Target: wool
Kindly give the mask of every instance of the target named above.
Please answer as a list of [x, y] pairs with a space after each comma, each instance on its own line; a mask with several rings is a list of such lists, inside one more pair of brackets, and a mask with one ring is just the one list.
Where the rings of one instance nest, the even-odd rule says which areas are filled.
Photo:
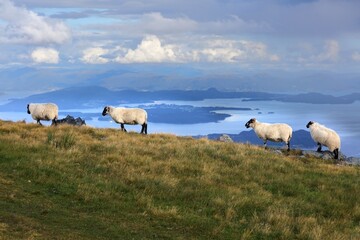
[[103, 111], [102, 114], [104, 116], [108, 114], [110, 115], [113, 120], [117, 123], [121, 125], [121, 129], [126, 132], [126, 130], [124, 126], [124, 124], [133, 125], [138, 125], [136, 124], [142, 125], [141, 133], [147, 134], [147, 113], [144, 109], [138, 108], [117, 108], [109, 106], [105, 106]]
[[52, 120], [52, 124], [56, 124], [56, 120], [58, 117], [58, 107], [56, 104], [52, 103], [31, 103], [27, 105], [27, 113], [31, 115], [33, 119], [37, 121], [38, 124], [42, 125], [40, 121], [41, 120], [47, 121]]
[[340, 136], [333, 130], [327, 127], [316, 122], [311, 121], [305, 126], [310, 129], [310, 133], [312, 138], [318, 145], [318, 151], [321, 151], [322, 145], [327, 147], [330, 151], [334, 153], [335, 157], [335, 159], [338, 159], [338, 154], [340, 150], [341, 144]]
[[282, 123], [277, 123], [273, 124], [267, 123], [263, 123], [259, 121], [254, 118], [252, 118], [245, 124], [246, 128], [250, 128], [249, 127], [253, 128], [257, 136], [264, 141], [264, 146], [266, 147], [268, 139], [269, 140], [275, 142], [285, 142], [287, 145], [289, 151], [290, 149], [290, 141], [292, 137], [292, 129], [288, 124]]

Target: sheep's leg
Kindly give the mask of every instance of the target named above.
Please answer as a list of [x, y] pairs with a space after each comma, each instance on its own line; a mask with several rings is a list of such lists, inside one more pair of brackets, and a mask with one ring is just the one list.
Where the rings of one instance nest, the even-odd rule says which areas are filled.
[[121, 130], [125, 132], [127, 132], [127, 131], [124, 126], [124, 124], [121, 124]]
[[40, 120], [37, 120], [37, 123], [42, 126], [42, 122], [41, 124]]
[[339, 149], [338, 148], [333, 151], [333, 152], [335, 156], [335, 159], [339, 159]]
[[52, 125], [58, 126], [57, 125], [56, 119], [53, 119], [52, 121]]
[[288, 141], [287, 144], [287, 151], [290, 151], [290, 141]]
[[142, 134], [147, 134], [147, 125], [145, 122], [142, 126], [141, 133]]
[[322, 146], [319, 142], [318, 145], [318, 147], [317, 152], [321, 152], [322, 148]]
[[264, 140], [264, 148], [267, 149], [267, 140]]

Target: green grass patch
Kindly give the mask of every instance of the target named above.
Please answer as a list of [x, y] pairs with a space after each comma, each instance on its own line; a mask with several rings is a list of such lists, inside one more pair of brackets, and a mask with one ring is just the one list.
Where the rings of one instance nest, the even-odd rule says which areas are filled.
[[204, 139], [198, 140], [162, 134], [141, 135], [136, 133], [124, 133], [114, 129], [97, 129], [86, 127], [77, 128], [68, 126], [54, 127], [43, 127], [32, 124], [0, 122], [0, 239], [231, 239], [360, 239], [360, 167], [338, 165], [313, 158], [300, 158], [296, 150], [280, 156], [258, 147], [245, 144], [215, 142]]

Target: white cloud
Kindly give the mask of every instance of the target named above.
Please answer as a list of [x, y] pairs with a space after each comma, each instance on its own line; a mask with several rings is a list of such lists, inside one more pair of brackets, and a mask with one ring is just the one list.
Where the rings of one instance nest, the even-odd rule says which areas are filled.
[[204, 49], [199, 52], [203, 57], [206, 61], [213, 62], [235, 62], [240, 58], [241, 58], [244, 53], [244, 52], [239, 49], [229, 48], [223, 48], [217, 47], [219, 48], [210, 48]]
[[360, 53], [358, 52], [354, 52], [352, 55], [352, 59], [355, 61], [360, 61]]
[[215, 62], [234, 62], [236, 61], [243, 56], [244, 52], [236, 46], [236, 41], [216, 38], [212, 38], [214, 39], [209, 39], [200, 41], [198, 45], [198, 49], [194, 52], [198, 52], [200, 56], [200, 60], [204, 61]]
[[269, 53], [265, 44], [263, 43], [248, 41], [229, 40], [221, 38], [193, 39], [189, 39], [185, 44], [183, 39], [182, 43], [162, 44], [160, 39], [155, 35], [145, 37], [137, 47], [136, 49], [132, 49], [122, 50], [123, 53], [116, 57], [115, 61], [121, 63], [140, 63], [153, 62], [157, 63], [166, 62], [222, 62], [226, 63], [245, 62], [254, 62], [258, 61], [263, 62], [276, 62], [281, 59], [278, 55]]
[[38, 48], [32, 52], [31, 55], [32, 60], [37, 63], [42, 63], [57, 64], [59, 61], [59, 53], [57, 50], [50, 48]]
[[222, 38], [220, 39], [211, 39], [207, 41], [203, 42], [204, 49], [199, 49], [194, 51], [197, 61], [222, 62], [226, 62], [230, 63], [239, 62], [243, 63], [246, 62], [263, 62], [265, 61], [276, 62], [280, 60], [280, 56], [268, 53], [267, 47], [264, 43], [240, 40], [241, 41], [233, 40], [227, 40]]
[[142, 41], [135, 50], [129, 49], [123, 58], [120, 56], [116, 58], [116, 61], [120, 63], [132, 63], [137, 62], [135, 63], [157, 62], [157, 63], [164, 62], [174, 62], [178, 60], [173, 49], [173, 46], [169, 45], [162, 45], [159, 38], [156, 36], [146, 36]]
[[324, 51], [314, 58], [318, 61], [320, 62], [324, 62], [329, 61], [334, 62], [338, 60], [339, 49], [339, 45], [337, 41], [333, 40], [328, 40], [330, 41], [326, 41], [324, 47]]
[[172, 44], [163, 44], [157, 36], [152, 35], [144, 38], [138, 46], [134, 49], [127, 49], [121, 48], [121, 51], [115, 49], [108, 51], [119, 55], [113, 60], [119, 63], [144, 63], [151, 62], [155, 63], [168, 62], [218, 62], [231, 63], [242, 62], [276, 62], [280, 61], [280, 57], [278, 55], [269, 53], [265, 44], [260, 42], [244, 41], [230, 40], [222, 38], [193, 39], [181, 40], [182, 43], [177, 43], [176, 41]]
[[273, 54], [269, 56], [269, 60], [272, 62], [279, 62], [281, 60], [280, 56], [276, 55], [277, 54]]
[[299, 63], [303, 65], [304, 66], [315, 66], [319, 64], [323, 64], [336, 63], [339, 61], [339, 57], [340, 49], [338, 41], [334, 40], [328, 40], [324, 42], [322, 48], [324, 49], [320, 52], [316, 50], [322, 46], [313, 45], [308, 43], [305, 45], [306, 44], [301, 45], [307, 47], [302, 47], [301, 46], [300, 51], [302, 50], [302, 54], [297, 57], [297, 63]]
[[245, 55], [246, 59], [250, 60], [263, 61], [268, 61], [275, 62], [280, 60], [280, 58], [277, 54], [269, 54], [267, 45], [261, 42], [243, 41], [239, 42], [241, 43], [242, 47], [246, 53]]
[[28, 10], [24, 7], [15, 6], [10, 0], [0, 0], [0, 17], [5, 23], [5, 28], [0, 29], [0, 42], [11, 43], [23, 43], [36, 44], [53, 43], [60, 44], [68, 41], [71, 37], [71, 33], [68, 27], [63, 22], [41, 16], [32, 11]]
[[109, 53], [109, 50], [99, 47], [94, 47], [96, 48], [89, 48], [83, 51], [83, 56], [81, 59], [84, 63], [95, 64], [104, 64], [109, 62], [109, 59], [108, 59], [102, 56]]

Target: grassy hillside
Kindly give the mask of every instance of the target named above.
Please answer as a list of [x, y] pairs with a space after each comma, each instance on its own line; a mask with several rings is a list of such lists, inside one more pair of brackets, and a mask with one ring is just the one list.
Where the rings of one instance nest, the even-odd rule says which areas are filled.
[[0, 122], [0, 239], [360, 239], [360, 168], [340, 165], [311, 158], [299, 158], [294, 151], [287, 156], [280, 156], [255, 146], [195, 139], [159, 134], [142, 135], [135, 133], [123, 133], [114, 129], [104, 129], [64, 127], [43, 127], [33, 124]]

